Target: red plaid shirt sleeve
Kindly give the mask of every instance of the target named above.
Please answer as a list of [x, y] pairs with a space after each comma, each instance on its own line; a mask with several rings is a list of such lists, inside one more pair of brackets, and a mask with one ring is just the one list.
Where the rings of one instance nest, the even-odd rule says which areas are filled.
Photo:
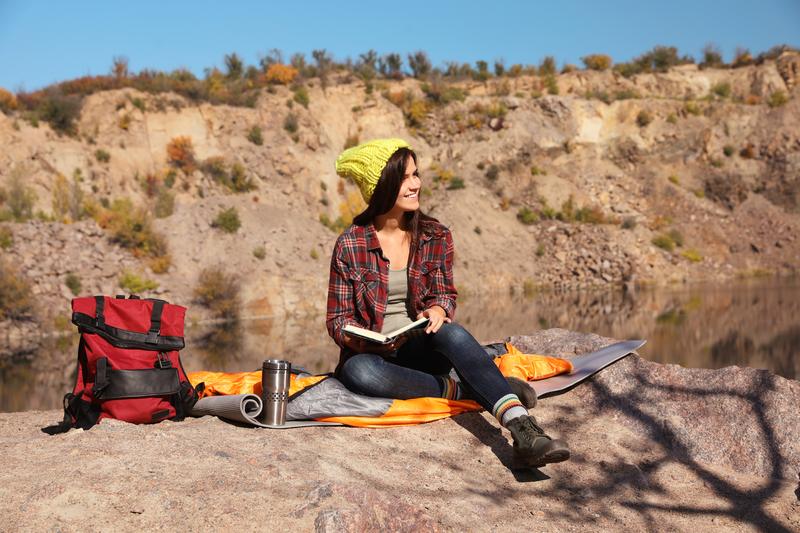
[[443, 263], [440, 269], [435, 269], [429, 281], [429, 288], [433, 297], [426, 300], [426, 309], [434, 305], [440, 305], [450, 319], [454, 318], [456, 307], [457, 290], [454, 284], [453, 269], [454, 245], [451, 233], [448, 229], [444, 234], [445, 238], [444, 246], [444, 250], [437, 250], [438, 254], [443, 256]]
[[348, 277], [349, 273], [349, 267], [346, 259], [347, 249], [341, 236], [336, 242], [331, 260], [327, 303], [326, 326], [329, 334], [340, 348], [344, 348], [342, 328], [347, 324], [360, 325], [355, 319], [355, 314], [353, 292], [353, 287]]

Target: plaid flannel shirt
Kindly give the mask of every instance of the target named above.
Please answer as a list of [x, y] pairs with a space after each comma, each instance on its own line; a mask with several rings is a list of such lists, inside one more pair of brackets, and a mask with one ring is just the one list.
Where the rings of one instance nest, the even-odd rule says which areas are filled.
[[[331, 260], [326, 319], [328, 333], [342, 350], [340, 364], [353, 351], [344, 345], [342, 328], [349, 323], [378, 332], [382, 329], [388, 294], [388, 279], [389, 261], [383, 255], [374, 225], [371, 223], [365, 226], [352, 225], [337, 238]], [[453, 318], [455, 314], [457, 291], [454, 285], [452, 268], [454, 249], [451, 233], [446, 227], [436, 222], [426, 221], [422, 227], [420, 245], [414, 255], [409, 260], [407, 272], [410, 316], [415, 319], [418, 313], [435, 305], [440, 305], [448, 317]]]

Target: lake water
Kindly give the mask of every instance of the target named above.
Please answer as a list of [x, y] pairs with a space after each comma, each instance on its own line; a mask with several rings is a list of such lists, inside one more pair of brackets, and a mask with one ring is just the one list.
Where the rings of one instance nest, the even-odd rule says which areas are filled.
[[[800, 282], [784, 280], [762, 280], [729, 286], [689, 285], [668, 289], [640, 290], [633, 298], [618, 291], [576, 292], [543, 292], [533, 296], [506, 295], [489, 298], [468, 298], [459, 301], [457, 320], [482, 342], [495, 342], [512, 335], [531, 333], [539, 329], [555, 327], [598, 334], [619, 339], [648, 339], [639, 355], [653, 361], [700, 368], [718, 368], [735, 365], [765, 368], [787, 378], [800, 379]], [[259, 368], [264, 358], [284, 358], [315, 373], [333, 370], [338, 357], [338, 349], [328, 337], [324, 324], [324, 315], [241, 321], [237, 324], [188, 328], [187, 347], [181, 354], [187, 372], [198, 370], [248, 371]], [[19, 355], [0, 364], [0, 412], [61, 408], [61, 399], [74, 383], [77, 334], [57, 338], [46, 338], [36, 352]]]

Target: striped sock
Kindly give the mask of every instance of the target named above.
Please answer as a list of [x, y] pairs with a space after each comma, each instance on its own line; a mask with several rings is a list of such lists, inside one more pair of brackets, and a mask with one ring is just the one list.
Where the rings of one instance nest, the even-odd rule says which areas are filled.
[[440, 397], [451, 400], [458, 400], [462, 398], [463, 392], [459, 382], [448, 376], [441, 376], [440, 378], [442, 385], [442, 393]]
[[503, 426], [510, 420], [529, 413], [527, 411], [516, 395], [512, 394], [508, 394], [500, 398], [495, 404], [492, 410], [492, 413]]

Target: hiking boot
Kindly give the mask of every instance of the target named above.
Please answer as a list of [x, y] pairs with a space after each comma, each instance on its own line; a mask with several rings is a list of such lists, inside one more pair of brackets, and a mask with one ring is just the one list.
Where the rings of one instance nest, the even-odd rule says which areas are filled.
[[534, 389], [524, 380], [514, 377], [506, 377], [512, 391], [520, 400], [525, 407], [525, 408], [530, 409], [536, 405], [537, 401], [537, 395]]
[[513, 448], [513, 458], [516, 467], [541, 467], [549, 463], [561, 462], [569, 459], [570, 453], [566, 443], [558, 439], [553, 439], [544, 433], [543, 429], [538, 426], [534, 417], [525, 415], [513, 419], [507, 423], [506, 427], [511, 433], [514, 441]]

